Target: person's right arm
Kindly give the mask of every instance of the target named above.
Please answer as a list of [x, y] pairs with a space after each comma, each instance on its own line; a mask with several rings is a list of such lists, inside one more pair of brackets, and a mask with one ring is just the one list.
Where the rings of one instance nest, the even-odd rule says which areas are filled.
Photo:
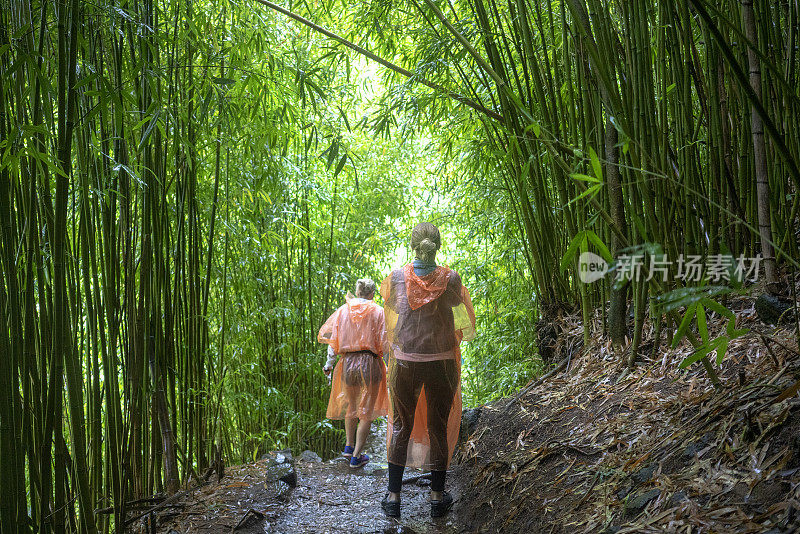
[[323, 367], [323, 371], [328, 375], [336, 360], [336, 353], [339, 347], [339, 321], [342, 308], [339, 308], [332, 314], [322, 326], [318, 333], [318, 342], [327, 344], [327, 360]]
[[327, 360], [324, 366], [323, 365], [323, 370], [326, 376], [330, 374], [336, 362], [336, 356], [332, 346], [328, 344], [327, 355]]

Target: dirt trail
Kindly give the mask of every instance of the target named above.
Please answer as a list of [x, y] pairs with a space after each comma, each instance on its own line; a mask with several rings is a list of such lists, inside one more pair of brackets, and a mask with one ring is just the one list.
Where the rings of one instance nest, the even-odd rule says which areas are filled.
[[[373, 422], [372, 432], [365, 451], [372, 461], [362, 469], [351, 469], [343, 457], [324, 462], [311, 452], [293, 459], [296, 487], [290, 489], [286, 483], [270, 481], [283, 469], [291, 475], [289, 463], [276, 465], [274, 454], [255, 463], [232, 467], [221, 481], [209, 483], [186, 495], [184, 505], [177, 505], [174, 511], [161, 511], [156, 531], [172, 534], [227, 532], [251, 534], [260, 533], [357, 533], [454, 534], [465, 530], [458, 520], [458, 488], [450, 490], [457, 500], [455, 508], [447, 517], [435, 520], [430, 518], [428, 501], [429, 481], [422, 479], [404, 484], [402, 495], [402, 516], [398, 521], [385, 517], [379, 504], [386, 491], [387, 473], [385, 435], [387, 422], [382, 419]], [[404, 478], [408, 480], [420, 475], [420, 471], [408, 470]]]
[[[758, 324], [750, 303], [742, 299], [728, 303], [738, 314], [736, 325], [753, 331], [730, 342], [725, 359], [716, 367], [722, 386], [715, 390], [700, 365], [682, 371], [678, 365], [694, 350], [688, 344], [643, 352], [632, 369], [625, 368], [608, 341], [597, 342], [586, 354], [570, 357], [563, 369], [511, 399], [501, 399], [466, 412], [462, 418], [462, 444], [454, 456], [448, 488], [457, 500], [449, 516], [435, 522], [430, 519], [427, 481], [421, 479], [403, 486], [402, 520], [386, 519], [378, 505], [386, 489], [385, 420], [375, 421], [367, 451], [373, 461], [361, 470], [351, 470], [342, 458], [326, 462], [308, 451], [290, 463], [276, 452], [257, 462], [231, 467], [222, 479], [182, 493], [181, 502], [162, 498], [159, 510], [148, 513], [158, 524], [138, 531], [177, 534], [220, 532], [253, 533], [458, 533], [561, 534], [684, 533], [779, 534], [800, 532], [800, 351], [793, 330], [782, 327], [767, 329]], [[573, 340], [583, 338], [579, 317], [566, 317], [558, 353], [572, 354]], [[709, 330], [725, 332], [724, 318], [708, 319]], [[407, 480], [419, 474], [410, 470]]]
[[[429, 488], [426, 480], [419, 480], [424, 486], [413, 483], [404, 484], [402, 496], [402, 516], [399, 521], [384, 516], [379, 504], [386, 491], [387, 475], [385, 431], [386, 421], [382, 419], [373, 423], [373, 431], [365, 451], [371, 458], [371, 462], [362, 469], [351, 469], [344, 458], [321, 463], [299, 461], [296, 467], [298, 474], [298, 486], [294, 489], [288, 502], [277, 517], [264, 525], [265, 531], [277, 533], [316, 532], [332, 532], [365, 533], [369, 532], [406, 533], [456, 533], [461, 531], [455, 513], [435, 522], [430, 517], [428, 499]], [[406, 474], [406, 479], [419, 475], [418, 471], [409, 470]]]

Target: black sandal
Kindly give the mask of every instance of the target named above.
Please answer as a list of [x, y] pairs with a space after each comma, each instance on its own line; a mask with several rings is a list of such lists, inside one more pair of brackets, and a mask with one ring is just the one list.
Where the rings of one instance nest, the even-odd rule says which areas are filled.
[[454, 502], [452, 497], [449, 493], [445, 491], [442, 495], [442, 500], [430, 500], [431, 508], [431, 517], [436, 518], [444, 516], [451, 508]]
[[381, 507], [387, 517], [398, 518], [400, 517], [400, 501], [388, 501], [388, 492], [381, 502]]

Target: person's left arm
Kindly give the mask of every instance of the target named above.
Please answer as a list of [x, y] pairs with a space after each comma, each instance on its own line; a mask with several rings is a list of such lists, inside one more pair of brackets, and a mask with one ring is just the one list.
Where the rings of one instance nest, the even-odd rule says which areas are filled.
[[475, 338], [475, 315], [474, 310], [468, 290], [464, 287], [458, 274], [454, 270], [451, 275], [454, 277], [445, 292], [448, 297], [448, 304], [452, 306], [454, 322], [454, 327], [458, 342], [469, 341]]

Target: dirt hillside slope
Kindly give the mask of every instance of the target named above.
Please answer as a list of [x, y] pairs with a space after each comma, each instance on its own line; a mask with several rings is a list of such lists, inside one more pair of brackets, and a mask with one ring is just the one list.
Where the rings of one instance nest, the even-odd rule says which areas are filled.
[[[699, 364], [683, 372], [677, 365], [691, 350], [686, 346], [670, 351], [663, 346], [654, 357], [642, 357], [631, 374], [625, 371], [608, 345], [590, 347], [587, 353], [572, 360], [567, 370], [542, 383], [514, 402], [504, 398], [482, 408], [479, 422], [459, 455], [455, 474], [461, 490], [459, 513], [469, 532], [614, 532], [771, 533], [800, 531], [800, 396], [800, 360], [793, 331], [770, 329], [757, 322], [752, 309], [739, 309], [737, 325], [754, 328], [744, 337], [733, 340], [719, 371], [723, 387], [716, 392]], [[573, 322], [570, 336], [580, 336], [580, 327]]]

